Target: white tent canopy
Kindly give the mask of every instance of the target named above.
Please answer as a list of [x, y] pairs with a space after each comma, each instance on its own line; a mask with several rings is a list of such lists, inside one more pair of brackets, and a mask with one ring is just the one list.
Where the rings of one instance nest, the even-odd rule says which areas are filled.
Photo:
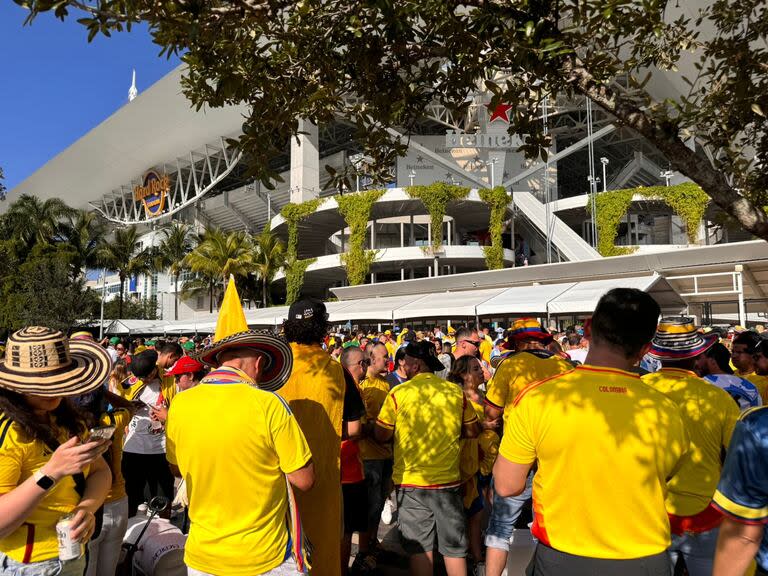
[[477, 307], [477, 316], [507, 315], [512, 311], [516, 314], [547, 314], [547, 304], [577, 284], [578, 283], [560, 283], [552, 284], [511, 287], [500, 294], [484, 302]]
[[598, 301], [602, 295], [614, 288], [634, 288], [650, 293], [663, 309], [678, 308], [682, 309], [685, 305], [684, 301], [680, 298], [663, 277], [655, 274], [650, 276], [597, 280], [577, 283], [569, 289], [547, 303], [547, 311], [552, 315], [585, 313], [594, 311]]
[[[505, 291], [504, 287], [495, 289], [475, 290], [432, 294], [415, 298], [413, 301], [398, 308], [393, 311], [392, 318], [397, 319], [432, 317], [476, 317], [477, 307], [481, 304]], [[360, 306], [364, 305], [365, 300], [360, 300]]]
[[[330, 302], [326, 304], [330, 322], [334, 324], [350, 321], [394, 322], [398, 320], [426, 318], [470, 318], [527, 315], [564, 315], [587, 314], [593, 312], [600, 297], [612, 288], [622, 287], [639, 289], [650, 293], [666, 313], [679, 313], [685, 306], [685, 302], [662, 276], [656, 274], [635, 277], [565, 283], [545, 284], [427, 294], [389, 296]], [[145, 320], [124, 320], [112, 322], [106, 332], [113, 334], [190, 333], [194, 332], [209, 333], [215, 330], [217, 315], [206, 315], [192, 321], [188, 320], [161, 323]], [[258, 327], [277, 327], [288, 317], [288, 305], [244, 311], [248, 325]]]

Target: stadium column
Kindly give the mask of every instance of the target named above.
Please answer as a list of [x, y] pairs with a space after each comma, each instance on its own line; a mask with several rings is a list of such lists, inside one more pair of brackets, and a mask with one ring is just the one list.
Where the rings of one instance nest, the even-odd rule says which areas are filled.
[[300, 203], [318, 196], [320, 191], [319, 176], [319, 131], [317, 126], [309, 121], [302, 119], [299, 123], [299, 136], [291, 138], [291, 158], [290, 187], [291, 195], [290, 199], [292, 203]]

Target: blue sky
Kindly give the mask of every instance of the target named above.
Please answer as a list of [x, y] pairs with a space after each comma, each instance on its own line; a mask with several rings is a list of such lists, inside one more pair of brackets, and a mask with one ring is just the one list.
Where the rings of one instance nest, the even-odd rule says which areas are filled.
[[111, 38], [97, 37], [89, 45], [86, 29], [77, 23], [74, 12], [64, 23], [47, 14], [38, 17], [32, 25], [22, 26], [27, 12], [12, 2], [0, 0], [0, 166], [4, 169], [6, 186], [9, 190], [126, 103], [132, 68], [137, 70], [137, 86], [140, 93], [177, 66], [179, 62], [158, 56], [160, 48], [153, 43], [146, 27], [135, 27], [131, 33], [114, 34]]

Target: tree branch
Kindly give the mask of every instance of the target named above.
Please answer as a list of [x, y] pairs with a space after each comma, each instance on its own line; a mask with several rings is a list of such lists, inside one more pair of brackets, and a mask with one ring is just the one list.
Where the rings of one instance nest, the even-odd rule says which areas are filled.
[[593, 100], [598, 105], [615, 116], [620, 123], [633, 129], [639, 133], [655, 146], [670, 160], [672, 167], [701, 186], [717, 205], [736, 220], [748, 231], [758, 237], [768, 240], [768, 215], [729, 185], [724, 175], [686, 146], [678, 135], [667, 132], [645, 112], [639, 108], [632, 102], [623, 98], [609, 87], [600, 83], [576, 60], [566, 59], [563, 70], [568, 81], [577, 91]]

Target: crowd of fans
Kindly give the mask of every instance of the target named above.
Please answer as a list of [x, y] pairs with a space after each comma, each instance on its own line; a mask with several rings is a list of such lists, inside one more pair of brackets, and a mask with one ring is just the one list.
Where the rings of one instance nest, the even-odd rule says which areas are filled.
[[[324, 304], [306, 299], [291, 306], [280, 334], [246, 330], [222, 338], [124, 339], [116, 336], [97, 343], [89, 333], [65, 334], [34, 326], [11, 335], [0, 370], [0, 574], [113, 575], [125, 569], [123, 543], [129, 520], [151, 496], [166, 496], [189, 522], [184, 561], [189, 575], [375, 574], [391, 553], [379, 542], [380, 526], [395, 522], [413, 575], [429, 575], [440, 562], [449, 576], [472, 573], [502, 576], [516, 528], [529, 526], [537, 544], [528, 574], [666, 575], [676, 569], [693, 576], [768, 573], [768, 550], [762, 536], [768, 515], [768, 412], [760, 409], [768, 394], [768, 340], [757, 329], [696, 327], [688, 317], [661, 318], [658, 305], [644, 292], [619, 288], [604, 295], [590, 320], [560, 332], [548, 331], [535, 319], [521, 317], [507, 326], [435, 326], [421, 331], [411, 327], [375, 332], [330, 329]], [[80, 558], [60, 560], [57, 523], [70, 513], [69, 537], [84, 544]]]

